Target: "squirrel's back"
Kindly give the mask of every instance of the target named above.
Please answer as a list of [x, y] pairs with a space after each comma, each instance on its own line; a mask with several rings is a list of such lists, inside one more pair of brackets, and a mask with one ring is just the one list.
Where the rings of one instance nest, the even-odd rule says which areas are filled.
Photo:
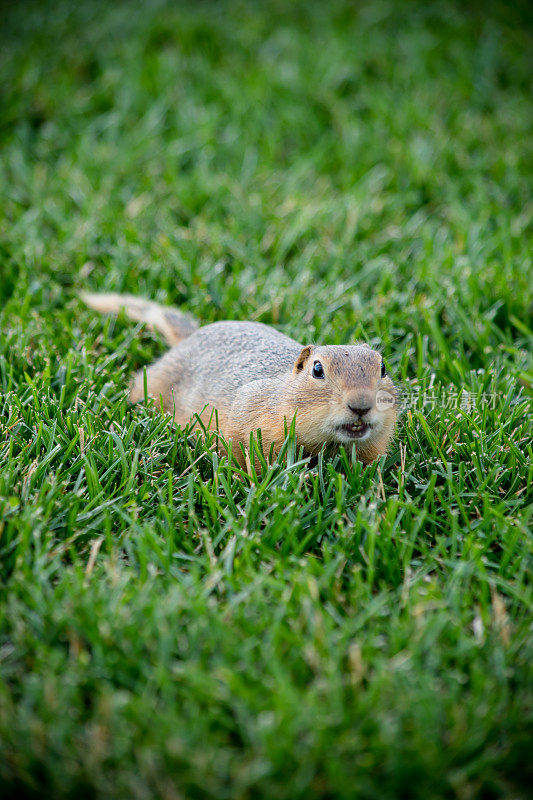
[[194, 363], [196, 371], [202, 373], [208, 383], [220, 382], [228, 392], [235, 390], [245, 382], [256, 379], [269, 378], [291, 370], [295, 359], [302, 348], [301, 344], [273, 328], [261, 323], [242, 321], [220, 321], [203, 326], [179, 345], [179, 351], [190, 358]]
[[[214, 408], [221, 409], [231, 403], [237, 392], [242, 386], [253, 381], [273, 378], [290, 372], [294, 361], [301, 349], [300, 344], [274, 329], [260, 323], [232, 321], [222, 321], [203, 326], [173, 347], [157, 361], [146, 370], [151, 396], [162, 396], [165, 409], [172, 411], [177, 401], [176, 385], [187, 386], [187, 406], [182, 408], [185, 415], [190, 408], [197, 410], [207, 404]], [[132, 401], [141, 400], [144, 393], [144, 370], [136, 375], [132, 389]]]

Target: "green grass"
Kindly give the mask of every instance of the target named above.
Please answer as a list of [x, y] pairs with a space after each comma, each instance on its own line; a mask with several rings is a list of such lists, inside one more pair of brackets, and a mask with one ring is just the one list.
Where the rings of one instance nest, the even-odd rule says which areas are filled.
[[[0, 179], [0, 793], [4, 797], [319, 799], [410, 800], [526, 798], [530, 789], [533, 721], [531, 607], [532, 429], [533, 89], [528, 5], [407, 2], [102, 2], [20, 2], [5, 9], [0, 57], [2, 108]], [[262, 320], [305, 342], [340, 343], [363, 339], [382, 348], [390, 370], [411, 399], [388, 457], [364, 470], [348, 453], [303, 463], [292, 445], [281, 462], [249, 477], [215, 454], [211, 438], [195, 442], [165, 418], [126, 401], [127, 376], [165, 350], [161, 338], [125, 320], [96, 317], [76, 299], [81, 288], [135, 292], [184, 307], [206, 322], [227, 318]], [[451, 407], [445, 398], [462, 390], [472, 393], [469, 409]]]

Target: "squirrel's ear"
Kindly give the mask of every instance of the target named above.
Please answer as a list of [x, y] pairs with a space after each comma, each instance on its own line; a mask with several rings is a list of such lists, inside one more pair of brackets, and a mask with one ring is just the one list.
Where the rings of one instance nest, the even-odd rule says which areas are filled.
[[306, 362], [314, 348], [311, 344], [303, 348], [295, 362], [293, 372], [297, 373], [301, 372]]

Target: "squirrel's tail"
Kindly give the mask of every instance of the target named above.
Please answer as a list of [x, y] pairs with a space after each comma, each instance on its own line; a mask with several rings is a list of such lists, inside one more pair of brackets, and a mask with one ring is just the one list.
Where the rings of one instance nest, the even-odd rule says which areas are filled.
[[193, 334], [199, 326], [197, 321], [173, 307], [164, 307], [154, 302], [128, 294], [108, 293], [94, 293], [82, 292], [79, 297], [90, 307], [101, 313], [118, 313], [122, 308], [132, 320], [145, 323], [161, 332], [168, 344], [173, 345]]

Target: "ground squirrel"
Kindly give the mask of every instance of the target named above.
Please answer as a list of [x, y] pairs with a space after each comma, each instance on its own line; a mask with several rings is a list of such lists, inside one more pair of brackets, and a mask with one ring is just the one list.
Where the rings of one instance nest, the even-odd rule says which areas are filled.
[[[225, 440], [233, 440], [233, 454], [242, 465], [245, 460], [238, 443], [248, 446], [251, 434], [260, 429], [264, 453], [278, 452], [286, 436], [286, 429], [295, 417], [296, 442], [310, 455], [317, 454], [324, 444], [355, 445], [358, 458], [366, 464], [385, 453], [394, 433], [397, 414], [396, 388], [386, 371], [381, 354], [365, 344], [345, 345], [303, 345], [265, 324], [245, 321], [222, 321], [202, 326], [179, 310], [129, 295], [83, 293], [82, 298], [87, 305], [100, 312], [118, 313], [123, 308], [131, 319], [149, 324], [161, 332], [172, 349], [145, 370], [148, 396], [162, 401], [163, 409], [172, 414], [179, 425], [186, 425], [197, 413], [207, 426], [214, 427], [216, 408], [219, 429]], [[131, 382], [130, 399], [134, 403], [144, 398], [144, 370], [140, 370]]]

